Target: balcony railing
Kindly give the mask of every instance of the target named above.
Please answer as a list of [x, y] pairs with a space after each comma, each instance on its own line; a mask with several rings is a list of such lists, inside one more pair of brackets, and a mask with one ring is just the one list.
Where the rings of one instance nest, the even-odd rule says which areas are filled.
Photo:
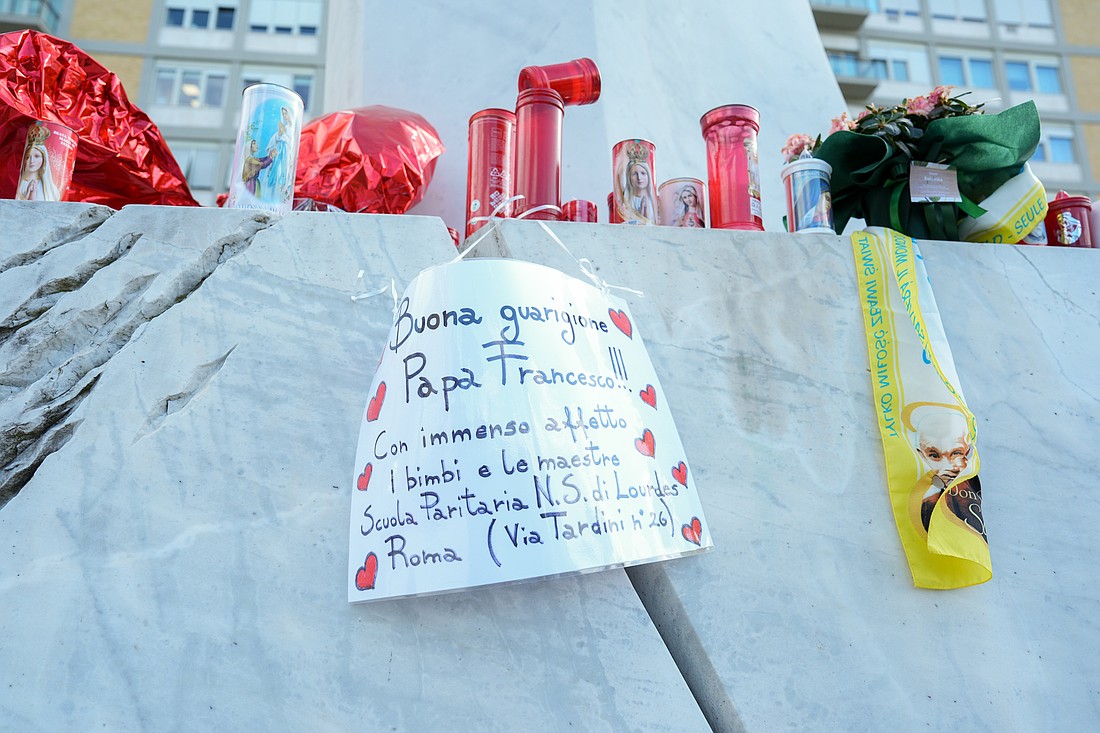
[[847, 55], [831, 53], [828, 56], [831, 68], [836, 77], [842, 93], [846, 100], [851, 103], [858, 103], [867, 99], [877, 87], [879, 82], [888, 77], [886, 61], [879, 59], [866, 60]]
[[57, 33], [60, 17], [57, 0], [0, 0], [0, 33], [14, 30], [31, 29], [51, 33]]
[[853, 32], [859, 29], [870, 13], [878, 12], [879, 8], [878, 0], [811, 0], [811, 6], [816, 23], [820, 29]]

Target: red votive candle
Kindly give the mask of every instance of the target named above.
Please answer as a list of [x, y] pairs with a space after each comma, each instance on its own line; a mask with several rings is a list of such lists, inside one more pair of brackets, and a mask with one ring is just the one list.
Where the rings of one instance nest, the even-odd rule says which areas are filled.
[[[515, 153], [516, 115], [510, 111], [502, 109], [485, 109], [474, 114], [469, 120], [467, 192], [466, 203], [466, 238], [488, 222], [470, 220], [480, 217], [488, 217], [500, 203], [513, 196], [514, 187], [513, 164]], [[497, 215], [503, 218], [510, 215], [512, 207], [508, 206]]]
[[563, 204], [563, 220], [573, 222], [598, 223], [598, 213], [596, 203], [586, 200], [571, 200]]
[[1071, 196], [1064, 191], [1060, 191], [1050, 203], [1045, 221], [1048, 245], [1089, 248], [1093, 246], [1090, 227], [1091, 200], [1084, 196]]
[[539, 206], [550, 205], [557, 209], [539, 211], [527, 217], [532, 219], [561, 220], [561, 197], [560, 192], [561, 174], [562, 132], [564, 104], [560, 95], [551, 89], [527, 89], [520, 92], [517, 99], [516, 166], [515, 193], [525, 197], [516, 203], [516, 216]]
[[554, 89], [561, 97], [566, 106], [591, 104], [598, 100], [601, 90], [601, 78], [595, 62], [585, 57], [564, 63], [542, 66], [532, 66], [521, 69], [518, 81], [519, 92], [529, 89]]
[[712, 110], [703, 115], [700, 122], [707, 149], [708, 185], [711, 228], [763, 231], [757, 151], [757, 135], [759, 131], [759, 112], [749, 105], [726, 105]]

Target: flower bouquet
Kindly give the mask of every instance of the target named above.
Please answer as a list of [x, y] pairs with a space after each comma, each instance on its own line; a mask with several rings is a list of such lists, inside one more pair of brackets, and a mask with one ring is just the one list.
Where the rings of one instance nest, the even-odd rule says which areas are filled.
[[[1019, 213], [1033, 203], [1045, 207], [1045, 191], [1024, 166], [1039, 144], [1040, 123], [1033, 101], [991, 115], [983, 114], [982, 104], [973, 106], [951, 93], [952, 87], [939, 86], [929, 95], [905, 100], [903, 104], [884, 109], [872, 104], [853, 121], [845, 113], [835, 119], [829, 135], [824, 139], [792, 134], [782, 152], [788, 162], [806, 151], [832, 165], [831, 191], [835, 228], [840, 233], [851, 218], [863, 218], [869, 226], [886, 226], [918, 239], [960, 240], [960, 232], [971, 241], [1017, 241], [1031, 228], [1016, 232], [1021, 225]], [[949, 195], [914, 195], [909, 184], [916, 168], [927, 168], [957, 181], [957, 195], [952, 187]], [[980, 205], [1013, 179], [1017, 179], [1008, 205], [995, 201], [998, 211], [988, 211]]]

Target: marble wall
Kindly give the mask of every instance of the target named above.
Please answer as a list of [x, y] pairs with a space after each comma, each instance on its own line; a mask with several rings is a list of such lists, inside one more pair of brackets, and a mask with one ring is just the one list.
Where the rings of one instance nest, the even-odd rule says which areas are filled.
[[929, 242], [922, 247], [968, 403], [978, 418], [994, 579], [979, 587], [941, 593], [913, 588], [888, 505], [849, 241], [842, 237], [551, 224], [570, 256], [534, 222], [505, 222], [481, 254], [505, 254], [579, 274], [576, 257], [587, 257], [604, 280], [644, 292], [628, 300], [678, 424], [717, 548], [708, 554], [658, 564], [449, 595], [350, 606], [346, 601], [348, 483], [368, 384], [392, 318], [389, 296], [351, 300], [362, 289], [406, 282], [420, 270], [455, 256], [440, 219], [300, 213], [280, 219], [247, 211], [5, 202], [0, 206], [0, 426], [0, 729], [23, 730], [639, 730], [907, 730], [925, 727], [996, 731], [1089, 730], [1100, 722], [1097, 552], [1100, 394], [1092, 378], [1100, 356], [1100, 261], [1092, 251]]

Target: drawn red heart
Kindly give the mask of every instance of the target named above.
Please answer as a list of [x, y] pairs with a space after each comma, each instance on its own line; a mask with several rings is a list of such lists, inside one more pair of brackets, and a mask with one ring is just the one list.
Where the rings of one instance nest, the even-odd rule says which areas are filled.
[[375, 421], [378, 417], [383, 404], [386, 392], [386, 386], [385, 382], [380, 382], [375, 394], [369, 401], [366, 417], [368, 422]]
[[681, 460], [677, 466], [672, 467], [672, 475], [675, 480], [687, 488], [687, 465]]
[[367, 555], [363, 566], [359, 568], [356, 574], [356, 586], [359, 591], [374, 590], [378, 567], [378, 558], [373, 551]]
[[357, 489], [360, 491], [366, 491], [370, 482], [373, 468], [372, 463], [368, 463], [363, 472], [359, 476], [357, 482]]
[[632, 339], [632, 325], [626, 313], [621, 310], [613, 310], [609, 309], [609, 315], [615, 326], [619, 328], [627, 337]]
[[639, 453], [646, 456], [653, 457], [655, 450], [655, 440], [652, 432], [648, 429], [644, 429], [641, 438], [635, 440], [635, 446]]
[[654, 388], [650, 383], [645, 389], [640, 391], [639, 396], [641, 397], [642, 401], [654, 408], [656, 408], [656, 404], [657, 396]]
[[682, 534], [685, 539], [697, 545], [701, 545], [701, 534], [702, 528], [701, 523], [698, 517], [693, 517], [691, 523], [682, 526]]

